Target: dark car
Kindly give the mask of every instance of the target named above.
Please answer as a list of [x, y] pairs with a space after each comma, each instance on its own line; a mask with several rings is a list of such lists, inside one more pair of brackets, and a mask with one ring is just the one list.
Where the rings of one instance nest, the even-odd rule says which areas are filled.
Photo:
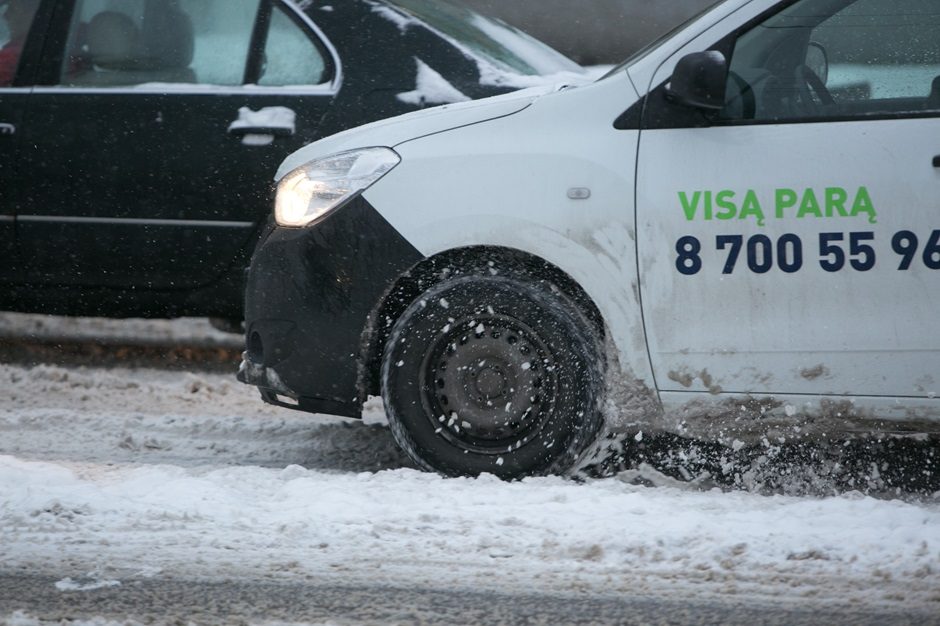
[[575, 63], [513, 28], [441, 0], [320, 0], [297, 2], [268, 0], [6, 0], [0, 27], [1, 59], [15, 63], [0, 86], [0, 309], [73, 315], [168, 317], [189, 315], [241, 320], [244, 270], [271, 206], [273, 173], [284, 157], [304, 144], [346, 128], [431, 105], [495, 95], [528, 85], [540, 75], [581, 70]]

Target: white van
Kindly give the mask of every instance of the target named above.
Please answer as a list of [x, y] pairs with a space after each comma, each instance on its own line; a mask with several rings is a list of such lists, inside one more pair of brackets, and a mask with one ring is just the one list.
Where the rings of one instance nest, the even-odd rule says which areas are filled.
[[247, 289], [247, 351], [239, 378], [258, 387], [268, 402], [314, 412], [358, 417], [365, 398], [382, 393], [394, 437], [419, 466], [449, 474], [493, 473], [505, 477], [560, 471], [572, 466], [605, 425], [613, 429], [653, 427], [726, 435], [776, 428], [940, 431], [940, 334], [934, 325], [940, 306], [940, 10], [937, 0], [727, 0], [589, 84], [529, 90], [476, 102], [440, 107], [354, 129], [311, 144], [290, 156], [279, 169], [275, 220], [255, 251]]

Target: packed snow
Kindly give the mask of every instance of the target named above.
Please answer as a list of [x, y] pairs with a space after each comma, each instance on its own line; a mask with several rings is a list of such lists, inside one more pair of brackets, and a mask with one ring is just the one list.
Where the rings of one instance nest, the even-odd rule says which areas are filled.
[[132, 340], [139, 344], [197, 344], [203, 346], [237, 347], [243, 344], [242, 336], [216, 330], [205, 318], [181, 318], [173, 320], [121, 319], [52, 316], [6, 312], [1, 312], [0, 317], [0, 338], [25, 338], [49, 341], [64, 340], [93, 340], [109, 342]]
[[562, 83], [569, 84], [582, 84], [596, 78], [585, 73], [582, 68], [559, 53], [515, 28], [494, 22], [478, 16], [472, 21], [473, 25], [482, 36], [488, 38], [531, 67], [535, 74], [522, 74], [506, 62], [473, 47], [468, 40], [461, 40], [427, 23], [420, 21], [400, 10], [373, 2], [371, 11], [395, 24], [403, 35], [411, 28], [417, 26], [426, 28], [448, 42], [477, 64], [481, 85], [513, 88], [517, 89]]
[[[274, 131], [282, 131], [291, 135], [295, 133], [296, 114], [291, 108], [280, 106], [271, 106], [255, 111], [248, 107], [240, 107], [238, 118], [229, 124], [228, 132], [247, 129], [270, 129]], [[274, 135], [266, 133], [248, 133], [242, 136], [242, 144], [247, 145], [267, 145], [274, 141]]]
[[[544, 477], [506, 483], [492, 477], [449, 479], [413, 469], [391, 440], [379, 401], [368, 404], [365, 422], [314, 416], [264, 405], [252, 390], [227, 375], [148, 369], [1, 365], [0, 413], [0, 573], [30, 572], [52, 575], [62, 593], [120, 586], [136, 579], [166, 576], [207, 580], [321, 581], [342, 584], [403, 583], [433, 587], [445, 579], [449, 589], [560, 593], [704, 597], [861, 608], [900, 606], [927, 614], [940, 610], [940, 504], [936, 497], [887, 500], [850, 492], [831, 497], [794, 497], [712, 489], [676, 480], [658, 488], [636, 484], [637, 469], [605, 479]], [[194, 322], [131, 322], [166, 337], [188, 336]], [[0, 621], [27, 624], [30, 617], [12, 605]], [[0, 318], [0, 328], [37, 324]], [[51, 334], [55, 322], [41, 328]]]
[[417, 106], [447, 104], [467, 101], [471, 99], [461, 92], [451, 84], [439, 73], [433, 69], [420, 59], [415, 57], [417, 67], [416, 84], [415, 90], [397, 94], [397, 99], [403, 102]]

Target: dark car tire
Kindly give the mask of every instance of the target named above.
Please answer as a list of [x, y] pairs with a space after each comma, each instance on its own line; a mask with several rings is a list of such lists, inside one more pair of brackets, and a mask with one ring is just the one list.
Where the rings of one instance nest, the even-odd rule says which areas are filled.
[[505, 478], [562, 472], [570, 467], [596, 436], [602, 420], [599, 409], [603, 386], [603, 354], [597, 331], [571, 300], [545, 282], [530, 277], [472, 275], [446, 279], [419, 296], [396, 321], [385, 348], [381, 370], [382, 394], [392, 434], [402, 449], [422, 468], [448, 475], [476, 475], [486, 472]]

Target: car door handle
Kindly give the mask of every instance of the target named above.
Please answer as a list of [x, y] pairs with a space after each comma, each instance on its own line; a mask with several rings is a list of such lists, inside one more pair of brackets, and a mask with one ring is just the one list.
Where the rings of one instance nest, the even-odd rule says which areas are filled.
[[938, 155], [933, 157], [933, 166], [936, 168], [940, 168], [940, 155]]
[[230, 126], [228, 132], [233, 135], [237, 136], [241, 136], [253, 134], [258, 135], [273, 135], [277, 137], [288, 136], [293, 134], [294, 129], [274, 126], [242, 126], [234, 127]]
[[16, 127], [12, 124], [8, 123], [0, 122], [0, 135], [14, 135], [16, 131]]
[[236, 136], [257, 135], [269, 135], [278, 137], [294, 135], [296, 115], [294, 111], [286, 107], [277, 106], [273, 107], [265, 107], [255, 111], [247, 107], [240, 107], [237, 119], [232, 122], [227, 129], [229, 133]]

